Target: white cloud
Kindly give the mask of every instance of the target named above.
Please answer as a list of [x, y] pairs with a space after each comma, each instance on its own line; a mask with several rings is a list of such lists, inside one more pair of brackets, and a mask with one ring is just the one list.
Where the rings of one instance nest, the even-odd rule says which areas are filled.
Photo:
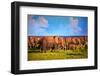
[[48, 27], [48, 20], [43, 17], [44, 16], [39, 16], [39, 19], [38, 20], [40, 24], [44, 27]]
[[35, 18], [34, 20], [32, 15], [29, 15], [28, 18], [28, 25], [34, 25], [36, 21]]
[[70, 25], [74, 33], [80, 33], [82, 29], [80, 28], [79, 24], [79, 20], [77, 18], [73, 17], [71, 17], [70, 20]]
[[36, 19], [32, 18], [35, 16], [28, 16], [28, 23], [29, 27], [28, 25], [28, 31], [29, 35], [44, 35], [48, 33], [46, 29], [48, 28], [48, 20], [46, 19], [44, 18], [46, 17], [40, 16]]

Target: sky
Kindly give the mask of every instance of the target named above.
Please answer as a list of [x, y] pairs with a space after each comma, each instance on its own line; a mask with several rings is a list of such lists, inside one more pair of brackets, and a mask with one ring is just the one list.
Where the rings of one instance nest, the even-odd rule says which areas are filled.
[[69, 16], [58, 16], [44, 15], [28, 15], [28, 36], [87, 36], [88, 34], [88, 17]]

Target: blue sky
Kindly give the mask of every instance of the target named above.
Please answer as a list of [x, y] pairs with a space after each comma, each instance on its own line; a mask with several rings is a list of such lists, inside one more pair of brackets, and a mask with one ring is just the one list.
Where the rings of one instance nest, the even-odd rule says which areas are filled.
[[52, 16], [48, 15], [50, 16], [44, 15], [28, 15], [28, 36], [87, 36], [88, 32], [88, 18], [86, 17], [69, 16]]

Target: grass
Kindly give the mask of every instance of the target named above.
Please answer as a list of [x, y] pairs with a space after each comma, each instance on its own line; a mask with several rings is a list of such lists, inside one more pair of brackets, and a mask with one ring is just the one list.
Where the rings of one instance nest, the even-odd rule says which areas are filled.
[[57, 50], [52, 52], [48, 50], [49, 51], [45, 53], [37, 52], [35, 52], [40, 50], [34, 50], [30, 49], [32, 50], [28, 50], [28, 61], [39, 60], [51, 60], [64, 59], [79, 59], [88, 58], [87, 54], [88, 56], [87, 50], [83, 49], [79, 50]]

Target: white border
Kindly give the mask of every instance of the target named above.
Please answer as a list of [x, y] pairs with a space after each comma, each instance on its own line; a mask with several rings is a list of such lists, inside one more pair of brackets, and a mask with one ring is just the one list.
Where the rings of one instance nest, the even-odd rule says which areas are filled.
[[[35, 7], [29, 7], [21, 6], [20, 9], [20, 70], [38, 69], [54, 68], [69, 67], [73, 67], [88, 66], [94, 66], [94, 11], [86, 10], [81, 10], [65, 9], [51, 8]], [[52, 60], [48, 61], [50, 60], [42, 61], [27, 61], [27, 54], [28, 56], [27, 51], [27, 15], [29, 14], [44, 15], [53, 15], [68, 16], [82, 16], [80, 17], [84, 16], [82, 17], [87, 16], [88, 18], [88, 59], [77, 59], [61, 60]]]

